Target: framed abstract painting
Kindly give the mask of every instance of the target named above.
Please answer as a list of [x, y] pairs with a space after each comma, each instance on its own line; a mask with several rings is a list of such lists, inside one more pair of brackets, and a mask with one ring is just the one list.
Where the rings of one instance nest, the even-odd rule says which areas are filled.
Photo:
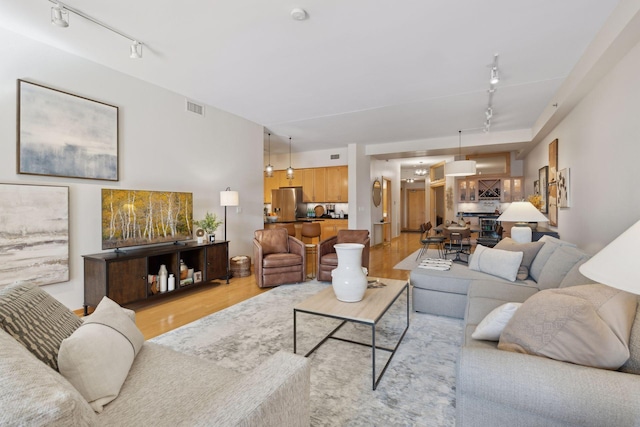
[[23, 80], [18, 80], [17, 167], [19, 174], [26, 174], [102, 180], [118, 181], [118, 107], [43, 86]]
[[40, 285], [69, 281], [69, 188], [60, 186], [48, 186], [17, 184], [0, 184], [0, 216], [2, 223], [0, 230], [0, 254], [3, 254], [0, 266], [0, 287], [19, 281], [26, 281]]

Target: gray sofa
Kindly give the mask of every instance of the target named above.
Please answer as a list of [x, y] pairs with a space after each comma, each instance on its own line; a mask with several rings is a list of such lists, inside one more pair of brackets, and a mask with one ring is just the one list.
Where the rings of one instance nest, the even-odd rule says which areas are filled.
[[[541, 240], [544, 244], [533, 260], [528, 279], [513, 282], [454, 263], [450, 271], [416, 269], [410, 272], [414, 311], [464, 319], [465, 325], [457, 367], [456, 396], [457, 424], [461, 426], [640, 426], [640, 375], [581, 366], [536, 356], [499, 350], [496, 342], [476, 340], [471, 337], [477, 326], [492, 310], [508, 302], [522, 302], [543, 289], [579, 285], [593, 282], [579, 273], [578, 267], [590, 257], [568, 242], [546, 236]], [[640, 325], [640, 315], [637, 314], [631, 336], [633, 340], [638, 340]], [[640, 342], [631, 342], [632, 359], [640, 357]]]
[[306, 358], [282, 351], [264, 360], [250, 373], [242, 375], [200, 358], [180, 353], [161, 345], [145, 342], [136, 357], [117, 398], [105, 406], [101, 413], [96, 413], [78, 391], [57, 371], [41, 361], [8, 333], [0, 328], [0, 425], [59, 426], [180, 426], [309, 426], [310, 365]]

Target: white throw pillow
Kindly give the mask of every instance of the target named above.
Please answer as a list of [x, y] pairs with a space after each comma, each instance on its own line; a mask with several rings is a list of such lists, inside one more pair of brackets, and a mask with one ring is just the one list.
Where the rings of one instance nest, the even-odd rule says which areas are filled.
[[95, 412], [101, 412], [104, 406], [116, 398], [128, 374], [132, 364], [144, 341], [144, 336], [118, 304], [109, 299], [104, 297], [90, 318], [68, 338], [63, 340], [58, 355], [58, 364], [60, 373], [72, 384], [89, 403]]
[[510, 302], [500, 306], [491, 311], [478, 325], [472, 335], [472, 339], [494, 341], [498, 341], [503, 330], [514, 314], [523, 303], [518, 303]]
[[519, 267], [523, 258], [523, 252], [515, 252], [485, 247], [478, 244], [474, 252], [469, 261], [469, 269], [479, 271], [500, 277], [510, 281], [515, 281], [516, 279]]

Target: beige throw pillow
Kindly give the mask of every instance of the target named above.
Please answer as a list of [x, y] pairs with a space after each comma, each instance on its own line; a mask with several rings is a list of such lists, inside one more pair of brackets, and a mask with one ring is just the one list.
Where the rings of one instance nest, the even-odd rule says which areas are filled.
[[143, 335], [119, 305], [105, 296], [90, 318], [69, 337], [62, 342], [58, 356], [58, 361], [60, 372], [82, 395], [96, 412], [101, 412], [104, 406], [116, 398], [129, 372], [130, 368], [144, 341]]
[[531, 297], [518, 309], [501, 334], [498, 348], [504, 350], [547, 357], [557, 360], [604, 369], [619, 369], [629, 357], [629, 338], [636, 311], [636, 296], [628, 293], [599, 284], [592, 284], [559, 289], [550, 289], [541, 291]]
[[523, 257], [516, 278], [519, 280], [526, 280], [529, 275], [529, 270], [534, 259], [544, 244], [544, 242], [539, 242], [519, 243], [508, 237], [503, 239], [495, 245], [494, 249], [498, 249], [523, 253]]
[[512, 252], [498, 249], [488, 248], [478, 244], [474, 252], [470, 258], [468, 265], [469, 269], [479, 271], [506, 279], [510, 281], [515, 281], [518, 270], [523, 256], [523, 252]]

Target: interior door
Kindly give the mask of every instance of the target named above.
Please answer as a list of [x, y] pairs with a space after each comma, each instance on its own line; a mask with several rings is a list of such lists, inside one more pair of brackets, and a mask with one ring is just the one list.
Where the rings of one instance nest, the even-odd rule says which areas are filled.
[[425, 193], [425, 189], [409, 189], [407, 192], [407, 210], [408, 208], [407, 217], [407, 230], [419, 230], [422, 223], [426, 222]]

